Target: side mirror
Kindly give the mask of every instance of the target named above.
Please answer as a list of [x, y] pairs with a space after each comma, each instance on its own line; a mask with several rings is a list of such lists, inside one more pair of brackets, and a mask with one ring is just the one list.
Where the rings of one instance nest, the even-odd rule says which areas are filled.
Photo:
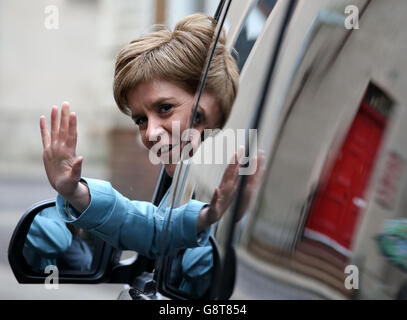
[[[189, 270], [185, 270], [190, 266], [184, 264], [184, 258], [189, 254], [188, 249], [182, 251], [175, 257], [167, 257], [165, 258], [158, 275], [158, 289], [160, 293], [172, 299], [203, 299], [205, 300], [218, 298], [214, 295], [215, 289], [215, 276], [220, 273], [221, 264], [220, 253], [215, 239], [211, 235], [209, 239], [211, 246], [207, 247], [201, 247], [203, 251], [206, 250], [206, 254], [201, 255], [204, 259], [197, 261], [192, 258], [194, 270], [187, 275]], [[190, 276], [199, 276], [198, 273], [202, 271], [207, 274], [195, 283], [187, 283]], [[233, 287], [229, 295], [224, 299], [228, 299], [232, 293]]]
[[114, 264], [117, 254], [116, 250], [100, 239], [82, 230], [67, 224], [60, 220], [55, 209], [55, 200], [46, 200], [38, 203], [26, 211], [14, 230], [8, 249], [8, 257], [11, 268], [16, 278], [19, 283], [44, 283], [50, 273], [58, 272], [58, 282], [63, 283], [88, 283], [107, 282], [105, 278], [106, 272], [111, 269], [112, 263]]

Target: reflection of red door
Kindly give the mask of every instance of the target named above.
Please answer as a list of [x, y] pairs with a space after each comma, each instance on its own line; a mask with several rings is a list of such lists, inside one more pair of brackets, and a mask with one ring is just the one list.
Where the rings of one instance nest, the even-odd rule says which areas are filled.
[[349, 249], [351, 244], [355, 226], [357, 222], [359, 210], [364, 204], [363, 196], [369, 180], [373, 166], [386, 124], [385, 118], [365, 102], [363, 102], [354, 120], [326, 182], [317, 192], [310, 211], [306, 226], [306, 235], [312, 234], [322, 239], [328, 239], [328, 243], [338, 245], [343, 248]]

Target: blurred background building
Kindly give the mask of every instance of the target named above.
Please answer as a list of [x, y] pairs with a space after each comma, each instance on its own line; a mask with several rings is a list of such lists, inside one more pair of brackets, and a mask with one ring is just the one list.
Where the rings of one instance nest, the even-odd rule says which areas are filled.
[[[218, 0], [163, 0], [145, 1], [123, 0], [43, 0], [36, 1], [15, 0], [0, 0], [0, 143], [0, 174], [11, 176], [43, 175], [41, 154], [42, 150], [39, 128], [39, 117], [44, 114], [49, 119], [51, 105], [61, 106], [63, 101], [69, 101], [79, 120], [78, 155], [84, 155], [84, 175], [112, 179], [126, 195], [149, 200], [155, 180], [150, 177], [157, 174], [157, 168], [150, 167], [148, 159], [140, 157], [139, 153], [147, 153], [137, 141], [136, 129], [131, 120], [119, 112], [113, 99], [112, 88], [115, 57], [122, 46], [150, 30], [154, 23], [165, 24], [172, 28], [180, 18], [191, 13], [201, 11], [214, 14]], [[138, 170], [139, 166], [148, 167], [148, 170]]]
[[[159, 168], [150, 164], [146, 150], [139, 142], [136, 129], [131, 119], [120, 113], [114, 101], [112, 90], [115, 57], [121, 47], [142, 34], [149, 32], [153, 24], [165, 24], [172, 28], [179, 19], [191, 13], [202, 11], [214, 15], [219, 0], [152, 0], [148, 1], [128, 0], [0, 0], [0, 236], [0, 298], [50, 297], [46, 290], [30, 291], [29, 286], [18, 285], [9, 267], [7, 259], [7, 248], [13, 230], [26, 209], [34, 203], [56, 195], [48, 183], [42, 163], [42, 146], [39, 125], [40, 116], [45, 115], [49, 124], [51, 105], [61, 106], [64, 101], [70, 101], [72, 110], [78, 114], [78, 155], [84, 155], [83, 176], [109, 180], [122, 193], [134, 199], [151, 200]], [[121, 290], [107, 290], [105, 295], [97, 295], [92, 298], [111, 298]], [[70, 298], [70, 292], [60, 293], [62, 298]], [[87, 298], [79, 295], [76, 289], [74, 298]], [[52, 298], [58, 298], [54, 291]]]

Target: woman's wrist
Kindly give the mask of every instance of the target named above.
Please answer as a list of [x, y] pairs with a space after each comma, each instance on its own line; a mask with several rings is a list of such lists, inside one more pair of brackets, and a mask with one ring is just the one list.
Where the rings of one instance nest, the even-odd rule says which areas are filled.
[[200, 211], [199, 214], [197, 221], [197, 232], [200, 233], [212, 224], [209, 217], [209, 209], [210, 209], [209, 205], [205, 205]]
[[69, 202], [78, 212], [82, 213], [89, 206], [90, 202], [90, 192], [88, 187], [85, 181], [81, 179], [80, 183], [79, 181], [75, 190], [72, 194], [68, 195], [61, 194], [63, 198]]

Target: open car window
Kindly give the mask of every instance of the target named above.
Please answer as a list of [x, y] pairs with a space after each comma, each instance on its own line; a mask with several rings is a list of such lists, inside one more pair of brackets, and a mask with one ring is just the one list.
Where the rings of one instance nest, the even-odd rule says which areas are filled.
[[[204, 141], [193, 157], [178, 167], [173, 180], [167, 205], [171, 208], [176, 208], [187, 203], [193, 198], [210, 204], [216, 187], [220, 183], [229, 163], [240, 145], [245, 147], [246, 154], [242, 158], [246, 165], [242, 165], [239, 169], [239, 175], [253, 176], [256, 171], [256, 162], [250, 161], [257, 152], [256, 147], [248, 148], [247, 140], [252, 138], [254, 132], [249, 130], [252, 122], [251, 118], [258, 102], [259, 96], [249, 94], [253, 101], [247, 105], [243, 112], [249, 115], [245, 118], [240, 116], [233, 108], [231, 114], [231, 118], [238, 116], [242, 117], [240, 123], [235, 123], [233, 128], [227, 127], [220, 135], [213, 134]], [[254, 1], [241, 16], [242, 25], [236, 39], [249, 39], [253, 42], [246, 45], [241, 45], [242, 63], [245, 63], [254, 43], [261, 34], [270, 13], [275, 3], [259, 1]], [[263, 66], [263, 71], [257, 74], [259, 81], [256, 81], [260, 91], [266, 75]], [[273, 49], [274, 37], [269, 37], [266, 42], [266, 47]], [[216, 235], [217, 224], [211, 230], [212, 235], [222, 237], [227, 233]], [[165, 268], [164, 264], [169, 265], [172, 261], [162, 260], [160, 267]], [[185, 253], [178, 258], [181, 265], [185, 257]], [[233, 211], [231, 202], [226, 212]], [[263, 58], [265, 65], [270, 63], [269, 59]], [[244, 30], [250, 30], [250, 39]], [[228, 139], [222, 147], [219, 143], [223, 143], [224, 138]], [[212, 279], [206, 279], [212, 283]], [[262, 34], [263, 39], [267, 36]]]
[[[185, 145], [182, 149], [180, 162], [178, 163], [168, 191], [162, 200], [160, 206], [165, 206], [165, 210], [169, 210], [168, 216], [164, 225], [165, 231], [164, 237], [160, 246], [160, 254], [156, 262], [156, 268], [159, 286], [162, 282], [162, 277], [166, 277], [165, 286], [170, 290], [163, 293], [170, 294], [171, 290], [175, 292], [175, 297], [182, 297], [184, 291], [176, 289], [183, 285], [177, 278], [182, 278], [182, 274], [186, 272], [184, 261], [189, 254], [188, 250], [182, 251], [176, 256], [169, 259], [166, 256], [168, 242], [171, 236], [168, 231], [169, 229], [171, 217], [175, 209], [184, 203], [190, 201], [194, 196], [193, 191], [190, 187], [188, 180], [191, 157], [188, 145], [192, 145], [194, 141], [186, 139]], [[216, 24], [211, 44], [208, 49], [206, 60], [204, 66], [194, 99], [194, 104], [189, 123], [189, 130], [193, 129], [200, 105], [201, 98], [204, 93], [206, 82], [219, 39], [224, 35], [224, 27], [226, 18], [232, 1], [228, 0], [226, 1], [220, 1], [218, 8], [214, 15]], [[200, 254], [201, 264], [200, 270], [212, 267], [212, 255], [209, 241], [205, 250], [208, 250], [208, 254]], [[203, 290], [194, 297], [199, 298], [201, 294], [205, 293]], [[183, 298], [192, 298], [187, 295]], [[165, 183], [164, 178], [161, 183]]]
[[[241, 71], [255, 43], [263, 31], [268, 17], [276, 4], [277, 0], [257, 0], [246, 2], [249, 4], [245, 11], [240, 13], [239, 18], [229, 16], [236, 13], [236, 8], [242, 5], [242, 1], [232, 1], [230, 11], [225, 21], [225, 26], [232, 22], [239, 25], [237, 34], [228, 33], [228, 42], [233, 41], [229, 49], [232, 55], [235, 59], [240, 72]], [[237, 150], [237, 147], [245, 144], [245, 134], [239, 136], [236, 134], [234, 142], [228, 141], [229, 146], [225, 146], [226, 153], [217, 149], [215, 154], [204, 147], [200, 147], [191, 161], [196, 165], [224, 165], [228, 163], [233, 152]], [[203, 201], [209, 201], [208, 196], [200, 195], [200, 192], [193, 187], [197, 183], [198, 176], [190, 175], [189, 162], [185, 162], [186, 166], [182, 168], [180, 173], [182, 176], [176, 187], [177, 194], [174, 198], [174, 207], [184, 204], [193, 197]], [[254, 108], [256, 95], [254, 95], [253, 103], [248, 104], [254, 106], [245, 108], [244, 112], [247, 113], [247, 117], [241, 117], [245, 120], [238, 126], [243, 130], [249, 125], [250, 119], [250, 113], [252, 113]], [[218, 131], [213, 130], [213, 134], [208, 134], [208, 144], [212, 143], [211, 136], [215, 136]], [[254, 86], [260, 87], [262, 77], [259, 76], [260, 81], [255, 81]], [[231, 119], [238, 113], [232, 107]], [[215, 15], [220, 13], [221, 3]], [[176, 191], [173, 187], [171, 192]], [[244, 90], [244, 87], [238, 90]], [[270, 43], [269, 39], [266, 43]]]

